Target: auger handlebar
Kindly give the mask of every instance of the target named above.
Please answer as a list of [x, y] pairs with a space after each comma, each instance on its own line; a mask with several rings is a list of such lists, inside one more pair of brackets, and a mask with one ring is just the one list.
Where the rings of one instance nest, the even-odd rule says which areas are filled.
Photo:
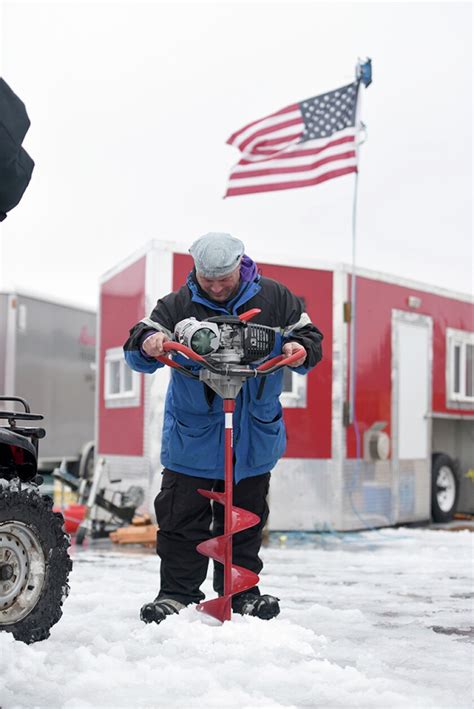
[[[176, 342], [170, 341], [163, 344], [163, 350], [167, 353], [180, 353], [192, 360], [200, 364], [213, 373], [226, 376], [231, 376], [251, 378], [268, 375], [273, 373], [282, 367], [290, 365], [301, 357], [301, 352], [298, 351], [289, 356], [281, 355], [276, 356], [260, 365], [256, 368], [246, 367], [225, 363], [214, 364], [188, 347]], [[185, 367], [175, 362], [165, 355], [155, 358], [159, 361], [179, 371], [186, 376], [199, 379], [199, 375], [192, 372]]]

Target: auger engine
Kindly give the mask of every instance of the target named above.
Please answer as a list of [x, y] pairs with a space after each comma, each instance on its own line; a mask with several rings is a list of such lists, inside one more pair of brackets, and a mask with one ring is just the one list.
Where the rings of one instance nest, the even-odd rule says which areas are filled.
[[234, 364], [247, 364], [263, 359], [269, 355], [273, 349], [275, 342], [275, 333], [272, 328], [243, 321], [238, 317], [226, 316], [214, 316], [205, 321], [199, 321], [194, 318], [188, 318], [179, 322], [176, 326], [174, 334], [176, 341], [188, 347], [200, 355], [222, 363], [226, 362]]

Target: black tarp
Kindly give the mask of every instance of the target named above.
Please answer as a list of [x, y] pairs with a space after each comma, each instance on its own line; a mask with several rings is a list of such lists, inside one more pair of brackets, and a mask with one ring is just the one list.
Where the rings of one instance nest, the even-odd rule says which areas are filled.
[[6, 218], [6, 213], [15, 207], [19, 202], [29, 183], [35, 163], [22, 147], [23, 140], [30, 126], [30, 122], [24, 104], [1, 77], [0, 79], [0, 221]]

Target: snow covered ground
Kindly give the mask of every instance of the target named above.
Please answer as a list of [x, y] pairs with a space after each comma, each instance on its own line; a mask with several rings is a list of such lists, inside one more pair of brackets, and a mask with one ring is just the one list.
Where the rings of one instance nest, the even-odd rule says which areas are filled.
[[[401, 529], [368, 532], [363, 534], [288, 536], [287, 540], [275, 537], [262, 554], [265, 564], [261, 589], [281, 597], [282, 613], [270, 622], [236, 616], [232, 622], [220, 626], [190, 607], [159, 626], [141, 624], [137, 609], [156, 594], [159, 561], [153, 554], [94, 545], [73, 551], [74, 567], [71, 577], [71, 593], [64, 606], [64, 616], [52, 630], [51, 639], [28, 647], [14, 640], [10, 634], [0, 633], [0, 706], [4, 709], [43, 707], [73, 709], [112, 707], [244, 708], [313, 707], [324, 709], [355, 707], [366, 708], [470, 708], [472, 692], [472, 535], [468, 532]], [[213, 597], [209, 579], [204, 590]]]

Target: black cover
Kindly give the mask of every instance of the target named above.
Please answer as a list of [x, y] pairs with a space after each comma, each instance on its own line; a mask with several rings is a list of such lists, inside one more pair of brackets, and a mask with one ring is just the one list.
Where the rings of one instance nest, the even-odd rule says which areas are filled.
[[37, 470], [37, 454], [34, 445], [26, 438], [4, 427], [0, 427], [0, 477], [8, 480], [18, 476], [22, 482], [28, 482], [35, 477]]
[[25, 106], [4, 80], [0, 77], [0, 221], [6, 218], [6, 213], [15, 207], [19, 202], [29, 183], [35, 163], [21, 145], [30, 125]]

